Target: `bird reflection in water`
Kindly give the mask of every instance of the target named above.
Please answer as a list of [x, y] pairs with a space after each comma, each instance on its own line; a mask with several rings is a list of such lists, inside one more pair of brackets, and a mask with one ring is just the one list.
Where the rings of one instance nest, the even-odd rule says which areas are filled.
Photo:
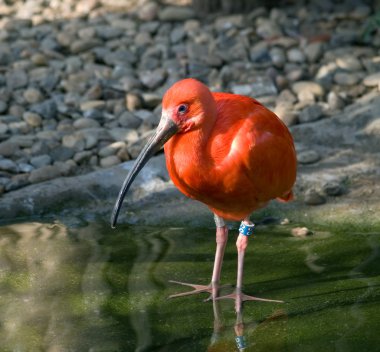
[[[271, 321], [286, 318], [286, 314], [284, 310], [277, 310], [272, 314], [260, 322], [253, 319], [249, 322], [245, 324], [243, 317], [243, 310], [237, 313], [235, 323], [233, 326], [224, 326], [222, 312], [219, 300], [213, 300], [213, 315], [214, 313], [213, 331], [207, 351], [208, 352], [232, 352], [239, 351], [237, 352], [247, 351], [248, 346], [250, 351], [254, 351], [253, 333], [258, 327]], [[251, 337], [251, 341], [247, 340], [249, 335]], [[234, 337], [231, 336], [232, 331]]]

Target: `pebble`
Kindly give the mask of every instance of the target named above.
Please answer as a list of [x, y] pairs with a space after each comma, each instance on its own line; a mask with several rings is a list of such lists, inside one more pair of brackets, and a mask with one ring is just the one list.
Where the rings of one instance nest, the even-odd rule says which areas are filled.
[[344, 108], [345, 104], [344, 100], [335, 92], [334, 91], [330, 91], [327, 96], [327, 102], [330, 109], [334, 111], [335, 110], [340, 110]]
[[297, 161], [302, 164], [312, 164], [317, 162], [320, 160], [320, 156], [316, 151], [312, 150], [307, 150], [297, 153]]
[[334, 181], [330, 181], [323, 185], [323, 191], [329, 196], [339, 196], [343, 194], [344, 192], [344, 188], [342, 184], [338, 182]]
[[322, 57], [323, 53], [323, 43], [319, 42], [314, 42], [309, 44], [305, 47], [304, 52], [308, 61], [311, 63], [315, 63], [316, 62]]
[[310, 81], [300, 81], [292, 84], [292, 90], [298, 95], [299, 93], [303, 91], [307, 91], [317, 97], [322, 97], [324, 94], [324, 90], [322, 86], [318, 83]]
[[5, 171], [13, 173], [17, 173], [18, 172], [18, 168], [17, 164], [13, 161], [9, 159], [0, 159], [0, 169], [1, 171]]
[[334, 82], [339, 85], [346, 86], [351, 86], [355, 85], [360, 81], [360, 77], [356, 74], [355, 73], [337, 72], [334, 76]]
[[322, 107], [318, 104], [314, 104], [310, 106], [308, 106], [301, 111], [298, 117], [301, 124], [302, 123], [306, 123], [315, 121], [320, 119], [323, 115], [323, 111]]
[[313, 234], [312, 230], [311, 232], [307, 227], [297, 227], [292, 229], [291, 230], [291, 234], [295, 237], [305, 237]]
[[114, 155], [111, 155], [100, 159], [100, 166], [104, 168], [110, 167], [113, 166], [118, 165], [121, 161], [118, 156]]
[[292, 48], [288, 50], [286, 54], [289, 62], [300, 63], [302, 63], [306, 61], [306, 57], [304, 53], [298, 48]]
[[372, 74], [371, 74], [367, 76], [363, 79], [363, 84], [368, 87], [379, 86], [380, 86], [380, 72]]
[[24, 91], [23, 95], [26, 101], [30, 104], [32, 104], [40, 102], [44, 99], [44, 97], [41, 91], [35, 88], [29, 88]]
[[326, 198], [321, 194], [314, 189], [312, 188], [310, 189], [308, 189], [305, 193], [304, 199], [304, 203], [307, 205], [320, 205], [325, 203], [326, 202]]
[[61, 174], [59, 167], [55, 165], [49, 165], [36, 169], [31, 172], [29, 176], [28, 181], [33, 184], [38, 183], [52, 179], [59, 177]]
[[32, 127], [40, 127], [43, 121], [41, 117], [41, 116], [36, 113], [30, 112], [26, 112], [23, 114], [23, 118], [26, 123]]
[[40, 155], [33, 157], [30, 159], [30, 163], [33, 167], [38, 168], [48, 165], [49, 165], [52, 163], [52, 159], [50, 155], [44, 154], [45, 155]]
[[141, 125], [142, 121], [142, 120], [130, 112], [126, 111], [120, 115], [118, 119], [120, 126], [131, 129], [136, 129]]
[[148, 1], [140, 7], [137, 13], [138, 18], [143, 21], [153, 21], [157, 16], [159, 11], [159, 7], [157, 3], [152, 1]]
[[178, 6], [168, 6], [159, 11], [158, 16], [161, 21], [185, 21], [191, 19], [195, 17], [195, 13], [194, 10], [188, 7]]
[[73, 126], [76, 129], [81, 129], [96, 128], [100, 127], [100, 126], [99, 122], [93, 119], [84, 117], [82, 118], [80, 118], [74, 121]]

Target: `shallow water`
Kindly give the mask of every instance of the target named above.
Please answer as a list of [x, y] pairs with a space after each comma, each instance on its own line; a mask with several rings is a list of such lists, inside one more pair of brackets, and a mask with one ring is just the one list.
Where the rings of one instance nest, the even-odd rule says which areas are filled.
[[[244, 324], [236, 325], [233, 301], [220, 301], [218, 305], [203, 301], [207, 294], [167, 300], [168, 295], [184, 291], [183, 287], [169, 283], [170, 279], [198, 283], [207, 284], [211, 274], [214, 251], [214, 229], [126, 227], [110, 230], [108, 224], [99, 223], [66, 226], [60, 223], [29, 223], [0, 226], [0, 351], [179, 351], [236, 351], [235, 335], [244, 333], [248, 351], [380, 351], [380, 232], [361, 233], [353, 231], [349, 233], [318, 231], [312, 236], [302, 239], [292, 237], [287, 227], [258, 226], [256, 239], [250, 240], [245, 267], [245, 292], [267, 298], [286, 300], [284, 304], [249, 302], [244, 305]], [[231, 235], [226, 252], [221, 283], [235, 283], [236, 267], [235, 236]], [[232, 288], [224, 288], [225, 293], [231, 292]]]

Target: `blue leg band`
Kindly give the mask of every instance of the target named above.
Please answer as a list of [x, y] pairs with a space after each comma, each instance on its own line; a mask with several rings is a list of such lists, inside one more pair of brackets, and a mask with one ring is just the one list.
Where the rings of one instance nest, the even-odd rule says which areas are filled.
[[255, 225], [253, 224], [246, 224], [243, 222], [242, 222], [239, 228], [239, 233], [246, 236], [249, 236], [253, 234], [253, 232]]
[[241, 351], [243, 350], [247, 347], [245, 337], [243, 336], [236, 336], [235, 339], [238, 350]]

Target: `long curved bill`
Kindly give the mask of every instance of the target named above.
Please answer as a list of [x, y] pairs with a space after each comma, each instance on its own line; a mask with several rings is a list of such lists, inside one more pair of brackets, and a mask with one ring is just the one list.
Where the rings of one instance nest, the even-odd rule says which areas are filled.
[[138, 156], [132, 168], [124, 181], [120, 191], [112, 213], [111, 220], [111, 227], [115, 228], [117, 220], [121, 207], [123, 200], [131, 185], [133, 181], [137, 175], [147, 162], [155, 153], [159, 151], [164, 144], [176, 133], [178, 132], [178, 127], [173, 120], [165, 116], [162, 116], [160, 123], [156, 131], [151, 138], [150, 138], [145, 146]]

